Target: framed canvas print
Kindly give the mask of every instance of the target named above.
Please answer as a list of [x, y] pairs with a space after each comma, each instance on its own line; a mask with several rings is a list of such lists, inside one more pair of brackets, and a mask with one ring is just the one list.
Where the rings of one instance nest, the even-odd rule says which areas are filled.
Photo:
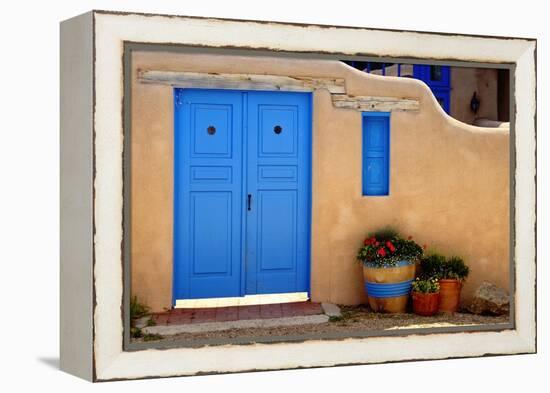
[[536, 152], [536, 39], [493, 37], [162, 15], [93, 11], [61, 22], [61, 369], [92, 381], [220, 373], [527, 353], [536, 352], [535, 156]]

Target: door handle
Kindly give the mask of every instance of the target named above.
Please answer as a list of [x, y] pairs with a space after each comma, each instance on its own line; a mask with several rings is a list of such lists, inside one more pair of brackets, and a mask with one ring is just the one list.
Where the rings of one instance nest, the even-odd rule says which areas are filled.
[[250, 211], [251, 209], [252, 196], [253, 195], [249, 194], [247, 196], [247, 210]]

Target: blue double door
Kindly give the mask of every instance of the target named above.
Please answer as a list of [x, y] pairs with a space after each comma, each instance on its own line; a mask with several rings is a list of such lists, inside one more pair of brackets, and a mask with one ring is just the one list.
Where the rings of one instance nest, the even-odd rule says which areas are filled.
[[243, 296], [247, 294], [265, 294], [309, 291], [310, 174], [311, 136], [310, 93], [189, 89], [174, 89], [175, 132], [174, 137], [174, 300], [203, 298]]

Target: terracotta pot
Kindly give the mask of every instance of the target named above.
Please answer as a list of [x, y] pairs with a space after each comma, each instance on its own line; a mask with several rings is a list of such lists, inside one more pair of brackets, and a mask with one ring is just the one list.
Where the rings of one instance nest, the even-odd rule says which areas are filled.
[[439, 308], [440, 298], [440, 293], [424, 293], [413, 291], [412, 294], [412, 301], [413, 309], [414, 313], [423, 316], [431, 316], [437, 313]]
[[363, 272], [365, 287], [365, 291], [368, 297], [368, 303], [372, 310], [376, 312], [399, 313], [404, 313], [406, 310], [415, 273], [415, 264], [408, 261], [401, 261], [397, 267], [374, 267], [363, 264]]
[[439, 311], [442, 312], [453, 313], [457, 311], [459, 304], [460, 300], [460, 296], [462, 284], [460, 280], [452, 279], [439, 279], [440, 291], [440, 298]]

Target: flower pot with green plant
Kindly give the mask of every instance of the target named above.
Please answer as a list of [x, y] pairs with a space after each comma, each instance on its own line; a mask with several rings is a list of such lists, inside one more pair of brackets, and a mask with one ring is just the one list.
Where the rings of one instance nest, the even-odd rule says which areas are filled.
[[440, 289], [438, 280], [434, 277], [428, 278], [417, 277], [412, 283], [412, 304], [414, 313], [423, 316], [431, 316], [437, 313], [439, 308], [440, 294]]
[[448, 259], [444, 264], [439, 278], [440, 288], [440, 304], [439, 311], [444, 312], [452, 313], [457, 311], [459, 306], [462, 286], [469, 273], [469, 268], [465, 264], [462, 258], [454, 256]]
[[421, 258], [421, 270], [423, 275], [435, 277], [438, 279], [440, 288], [440, 300], [439, 311], [443, 312], [452, 313], [457, 311], [459, 306], [462, 286], [469, 273], [469, 268], [464, 262], [462, 258], [455, 256], [448, 258], [448, 259], [438, 254], [432, 254]]
[[369, 235], [364, 241], [363, 246], [359, 249], [357, 259], [363, 263], [363, 273], [365, 290], [368, 298], [368, 303], [372, 310], [377, 312], [400, 313], [405, 312], [409, 300], [412, 282], [415, 276], [416, 263], [424, 251], [411, 237], [404, 239], [393, 229], [383, 229]]

